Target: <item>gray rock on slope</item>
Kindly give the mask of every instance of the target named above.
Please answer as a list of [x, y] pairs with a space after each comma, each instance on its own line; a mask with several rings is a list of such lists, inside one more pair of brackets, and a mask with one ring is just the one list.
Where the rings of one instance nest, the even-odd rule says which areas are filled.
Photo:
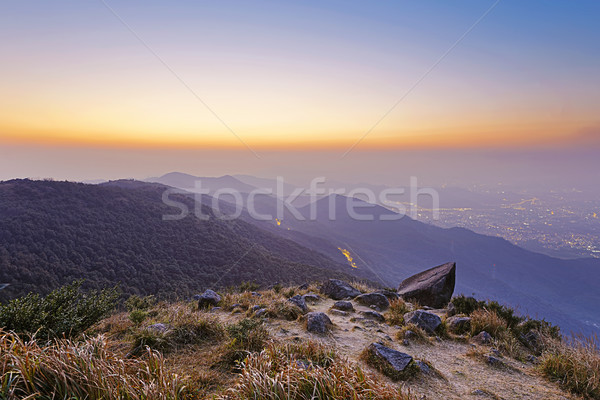
[[322, 285], [320, 290], [322, 294], [335, 300], [340, 300], [348, 298], [354, 298], [360, 295], [362, 293], [356, 289], [346, 282], [340, 280], [334, 279], [330, 279]]
[[455, 286], [455, 278], [456, 264], [451, 262], [430, 269], [410, 277], [405, 280], [399, 285], [398, 292], [401, 297], [408, 300], [413, 299], [419, 302], [419, 304], [436, 308], [442, 308], [446, 306], [451, 299]]
[[217, 293], [212, 290], [208, 289], [203, 294], [199, 296], [198, 303], [199, 310], [200, 309], [204, 309], [209, 307], [210, 306], [215, 306], [221, 301], [221, 297]]
[[471, 324], [471, 318], [467, 317], [457, 316], [453, 316], [446, 319], [446, 323], [450, 331], [454, 333], [460, 334], [470, 330]]
[[300, 308], [304, 314], [305, 313], [308, 312], [308, 307], [306, 304], [304, 297], [300, 295], [296, 295], [286, 300], [289, 302]]
[[430, 312], [421, 310], [417, 310], [404, 314], [404, 319], [406, 324], [410, 323], [415, 325], [422, 329], [429, 334], [433, 334], [437, 328], [441, 325], [442, 322], [440, 317]]
[[321, 312], [311, 312], [306, 315], [307, 330], [313, 333], [324, 334], [328, 332], [332, 325], [332, 323], [330, 319], [325, 313]]
[[387, 309], [390, 305], [388, 298], [384, 294], [378, 293], [369, 293], [367, 294], [363, 294], [356, 297], [355, 301], [362, 305], [367, 306], [371, 306], [373, 305], [377, 307], [381, 310]]
[[340, 311], [354, 312], [354, 308], [352, 303], [348, 301], [336, 301], [332, 307], [333, 309], [342, 310]]
[[381, 371], [393, 379], [400, 379], [406, 371], [408, 366], [412, 363], [413, 357], [407, 354], [400, 352], [377, 343], [371, 343], [367, 349], [368, 352], [371, 357], [377, 360], [377, 364], [382, 366]]

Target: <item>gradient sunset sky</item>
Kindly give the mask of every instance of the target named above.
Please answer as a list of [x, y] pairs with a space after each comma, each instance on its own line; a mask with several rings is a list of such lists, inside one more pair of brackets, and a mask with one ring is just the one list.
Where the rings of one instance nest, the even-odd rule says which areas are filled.
[[[314, 172], [350, 171], [353, 165], [367, 166], [385, 158], [389, 164], [406, 152], [451, 151], [455, 154], [526, 153], [545, 150], [554, 155], [567, 148], [570, 157], [582, 150], [593, 161], [600, 142], [600, 1], [430, 1], [396, 2], [314, 1], [292, 2], [260, 1], [171, 1], [100, 1], [7, 1], [0, 4], [0, 79], [0, 178], [51, 176], [70, 179], [142, 177], [178, 170], [204, 175], [227, 173], [278, 173], [313, 160]], [[376, 165], [369, 170], [372, 175], [380, 172]], [[327, 162], [342, 159], [335, 167]], [[356, 144], [347, 157], [340, 157]]]

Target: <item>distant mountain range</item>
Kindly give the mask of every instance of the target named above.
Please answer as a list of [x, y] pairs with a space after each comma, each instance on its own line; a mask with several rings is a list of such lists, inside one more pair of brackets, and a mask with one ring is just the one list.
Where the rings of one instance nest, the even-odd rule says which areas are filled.
[[[228, 221], [212, 218], [204, 222], [190, 215], [179, 221], [162, 221], [162, 215], [177, 213], [177, 209], [163, 203], [162, 194], [169, 185], [192, 190], [197, 176], [175, 173], [148, 180], [156, 183], [123, 180], [94, 185], [59, 182], [18, 180], [0, 183], [0, 281], [11, 284], [0, 292], [0, 300], [33, 290], [47, 291], [73, 279], [85, 277], [94, 288], [120, 281], [126, 292], [170, 296], [186, 296], [206, 287], [221, 287], [249, 280], [268, 285], [277, 281], [298, 283], [330, 277], [361, 277], [391, 288], [412, 274], [447, 261], [457, 261], [457, 292], [495, 299], [519, 308], [523, 312], [560, 324], [564, 331], [600, 332], [600, 292], [600, 259], [561, 260], [522, 249], [500, 238], [484, 236], [462, 228], [443, 229], [404, 217], [393, 221], [380, 221], [379, 217], [397, 215], [386, 208], [358, 201], [357, 213], [375, 215], [374, 221], [360, 221], [350, 217], [346, 209], [347, 197], [333, 195], [298, 209], [306, 220], [298, 220], [287, 210], [280, 220], [256, 221], [245, 208], [240, 219]], [[247, 194], [255, 187], [232, 176], [201, 179], [212, 192], [226, 186]], [[258, 212], [274, 214], [281, 199], [258, 195], [252, 205]], [[194, 195], [180, 194], [173, 197], [193, 211]], [[201, 196], [202, 213], [213, 215], [211, 196]], [[233, 205], [221, 199], [218, 206], [223, 213], [233, 212]], [[332, 204], [336, 211], [332, 219], [328, 212]], [[311, 220], [311, 210], [316, 211], [316, 218]], [[350, 266], [348, 254], [357, 268]]]

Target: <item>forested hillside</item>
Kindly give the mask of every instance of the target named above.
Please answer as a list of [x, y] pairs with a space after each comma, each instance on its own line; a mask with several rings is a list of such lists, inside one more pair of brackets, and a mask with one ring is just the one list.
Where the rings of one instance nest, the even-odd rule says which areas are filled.
[[[213, 285], [221, 287], [246, 281], [268, 284], [293, 282], [297, 283], [341, 275], [350, 268], [288, 240], [276, 236], [241, 220], [225, 221], [213, 218], [203, 222], [192, 215], [177, 221], [163, 221], [161, 216], [178, 211], [162, 203], [163, 186], [154, 184], [101, 185], [97, 186], [66, 182], [14, 180], [0, 183], [0, 283], [10, 285], [0, 292], [0, 300], [33, 291], [44, 293], [76, 279], [85, 278], [87, 287], [98, 288], [119, 283], [125, 293], [155, 294], [165, 297], [186, 296]], [[193, 211], [193, 199], [183, 196], [178, 197]], [[203, 213], [213, 215], [210, 208], [203, 205]]]

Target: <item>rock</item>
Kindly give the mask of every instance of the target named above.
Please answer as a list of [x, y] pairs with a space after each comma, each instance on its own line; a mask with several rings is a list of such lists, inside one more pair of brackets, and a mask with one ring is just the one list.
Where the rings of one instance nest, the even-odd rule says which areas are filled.
[[541, 353], [542, 349], [542, 339], [540, 334], [535, 330], [531, 330], [525, 334], [520, 335], [520, 340], [525, 346], [536, 354]]
[[328, 332], [332, 325], [332, 322], [326, 314], [322, 312], [311, 312], [306, 315], [307, 329], [308, 331], [313, 333], [324, 334]]
[[378, 343], [372, 343], [367, 347], [367, 352], [374, 362], [383, 373], [393, 379], [401, 379], [409, 366], [413, 360], [412, 356], [390, 348]]
[[308, 308], [304, 299], [303, 296], [299, 295], [295, 295], [287, 300], [289, 302], [293, 304], [302, 310], [303, 314], [304, 313], [308, 312]]
[[308, 283], [304, 283], [297, 288], [300, 290], [307, 290], [309, 288], [309, 284]]
[[367, 294], [363, 294], [356, 297], [355, 301], [362, 305], [367, 306], [373, 306], [377, 307], [382, 310], [387, 309], [390, 305], [388, 298], [384, 295], [380, 293], [369, 293]]
[[332, 307], [333, 308], [338, 310], [350, 312], [354, 312], [355, 311], [352, 303], [348, 301], [336, 301]]
[[257, 310], [255, 314], [256, 317], [266, 317], [267, 310], [266, 308], [262, 308], [258, 310]]
[[310, 293], [306, 293], [308, 294], [302, 295], [302, 298], [306, 301], [313, 303], [316, 303], [321, 300], [320, 296], [316, 295], [318, 294]]
[[422, 305], [437, 308], [443, 308], [448, 304], [454, 291], [455, 283], [455, 277], [456, 263], [446, 263], [412, 276], [403, 281], [399, 286], [398, 292], [401, 297], [407, 300], [414, 299]]
[[399, 294], [395, 292], [387, 290], [379, 290], [381, 291], [377, 291], [374, 293], [383, 294], [391, 303], [391, 301], [396, 300], [400, 298]]
[[385, 321], [385, 317], [381, 314], [375, 311], [361, 311], [360, 313], [364, 318], [372, 320], [379, 322], [383, 322]]
[[155, 324], [150, 325], [145, 329], [158, 333], [162, 333], [166, 332], [169, 328], [166, 324], [161, 323], [157, 323]]
[[332, 309], [328, 312], [333, 315], [344, 316], [348, 316], [348, 312], [343, 311], [336, 309]]
[[449, 317], [456, 315], [456, 308], [454, 304], [455, 303], [450, 302], [447, 307], [446, 316]]
[[437, 328], [441, 325], [442, 322], [440, 317], [430, 312], [421, 310], [417, 310], [404, 314], [404, 319], [406, 324], [410, 323], [415, 325], [422, 329], [429, 334], [433, 334]]
[[416, 333], [414, 331], [410, 330], [406, 330], [404, 333], [404, 338], [408, 340], [417, 338], [418, 337]]
[[211, 313], [215, 313], [221, 310], [221, 307], [214, 307], [212, 308], [211, 308], [209, 312]]
[[403, 339], [402, 342], [403, 345], [405, 346], [409, 346], [410, 344], [410, 343], [407, 339]]
[[501, 367], [505, 366], [505, 363], [503, 361], [496, 357], [491, 355], [488, 355], [486, 358], [486, 362], [490, 365], [494, 367]]
[[261, 297], [262, 295], [260, 293], [256, 292], [251, 292], [251, 295], [257, 297]]
[[536, 356], [532, 355], [528, 355], [526, 359], [527, 361], [531, 363], [536, 364], [538, 363], [538, 360]]
[[231, 306], [232, 309], [239, 307], [241, 307], [241, 304], [239, 303], [235, 303], [232, 305]]
[[255, 312], [261, 309], [262, 307], [263, 309], [263, 307], [259, 305], [255, 305], [251, 307], [250, 310], [254, 312]]
[[431, 368], [427, 363], [420, 360], [415, 360], [415, 363], [418, 367], [422, 374], [428, 374], [431, 372]]
[[196, 301], [201, 300], [199, 299], [203, 296], [199, 294], [194, 295], [192, 298], [195, 302]]
[[349, 284], [343, 281], [335, 279], [330, 279], [322, 285], [320, 290], [322, 294], [335, 300], [340, 300], [348, 298], [354, 298], [362, 293], [356, 289]]
[[470, 330], [471, 322], [471, 318], [467, 317], [452, 316], [446, 319], [446, 324], [449, 330], [453, 333], [460, 334]]
[[491, 343], [492, 339], [492, 336], [488, 333], [485, 331], [483, 331], [478, 334], [472, 338], [472, 342], [473, 341], [480, 344], [487, 344]]
[[217, 293], [212, 290], [208, 289], [201, 295], [198, 301], [198, 305], [199, 309], [205, 309], [211, 306], [215, 306], [221, 301], [221, 297]]
[[494, 348], [492, 348], [491, 350], [490, 348], [490, 353], [497, 357], [502, 357], [502, 355], [500, 351]]

